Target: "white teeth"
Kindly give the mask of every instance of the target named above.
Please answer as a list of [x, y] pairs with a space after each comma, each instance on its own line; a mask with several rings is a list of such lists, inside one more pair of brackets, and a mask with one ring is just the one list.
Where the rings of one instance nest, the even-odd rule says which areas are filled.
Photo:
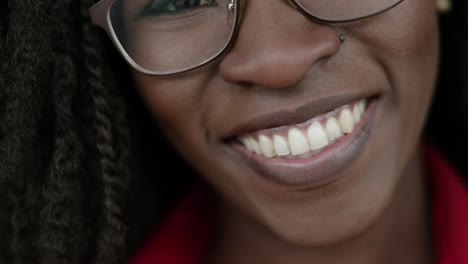
[[342, 111], [339, 118], [339, 122], [340, 128], [343, 133], [348, 134], [352, 132], [354, 127], [354, 123], [353, 116], [351, 112], [348, 108], [346, 108], [342, 110]]
[[365, 110], [366, 110], [367, 101], [365, 100], [361, 100], [359, 103], [361, 115], [364, 114]]
[[274, 149], [273, 142], [267, 137], [263, 135], [262, 134], [259, 138], [261, 153], [262, 151], [263, 155], [270, 158], [276, 156], [275, 150]]
[[327, 121], [325, 129], [327, 136], [328, 140], [331, 141], [332, 141], [342, 136], [342, 132], [341, 131], [337, 120], [333, 117], [332, 117], [327, 120]]
[[262, 153], [259, 143], [254, 139], [250, 138], [250, 143], [253, 150], [256, 154], [260, 154]]
[[367, 100], [363, 100], [354, 103], [352, 108], [348, 105], [341, 108], [341, 111], [330, 112], [326, 121], [322, 119], [313, 119], [321, 121], [315, 121], [305, 130], [305, 124], [300, 124], [296, 127], [292, 127], [288, 132], [287, 136], [278, 134], [272, 135], [268, 133], [248, 136], [240, 138], [240, 142], [244, 145], [247, 150], [269, 158], [280, 157], [290, 158], [291, 155], [297, 158], [306, 158], [318, 153], [324, 148], [341, 138], [345, 134], [349, 134], [353, 132], [355, 126], [362, 118], [367, 106]]
[[241, 141], [246, 148], [251, 151], [254, 151], [253, 147], [251, 143], [251, 140], [247, 138], [242, 138]]
[[360, 104], [356, 104], [353, 108], [353, 114], [354, 122], [357, 123], [361, 120], [361, 108]]
[[273, 137], [273, 141], [274, 149], [275, 151], [278, 156], [285, 156], [290, 154], [290, 150], [289, 149], [287, 140], [283, 137], [278, 135], [276, 135]]
[[329, 142], [326, 134], [322, 125], [318, 122], [314, 122], [308, 129], [307, 131], [307, 135], [309, 144], [311, 150], [315, 150], [320, 149], [328, 145]]
[[294, 128], [290, 130], [289, 131], [288, 135], [289, 145], [291, 150], [291, 154], [294, 155], [299, 155], [307, 152], [310, 151], [307, 141], [304, 135], [303, 134], [299, 129]]

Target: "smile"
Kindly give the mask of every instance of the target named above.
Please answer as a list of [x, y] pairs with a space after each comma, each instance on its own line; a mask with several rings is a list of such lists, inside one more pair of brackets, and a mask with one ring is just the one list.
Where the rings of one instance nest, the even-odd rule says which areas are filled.
[[368, 100], [364, 99], [350, 105], [346, 105], [302, 123], [289, 126], [284, 126], [256, 132], [239, 138], [246, 149], [258, 155], [262, 155], [269, 158], [281, 157], [284, 158], [308, 158], [312, 155], [316, 155], [326, 148], [339, 141], [344, 135], [352, 133], [355, 127], [360, 122], [366, 108]]
[[333, 110], [318, 115], [303, 122], [264, 129], [260, 129], [237, 136], [231, 145], [241, 162], [245, 163], [260, 175], [266, 182], [278, 184], [282, 186], [295, 186], [301, 188], [316, 187], [338, 179], [342, 176], [341, 171], [350, 166], [361, 154], [370, 136], [371, 129], [378, 107], [380, 99], [373, 97], [359, 100], [337, 107]]

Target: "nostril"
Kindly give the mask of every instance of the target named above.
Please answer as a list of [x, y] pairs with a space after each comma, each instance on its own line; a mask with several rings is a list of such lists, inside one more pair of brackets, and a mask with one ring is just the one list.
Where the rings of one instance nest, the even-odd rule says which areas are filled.
[[262, 59], [255, 57], [244, 62], [237, 62], [228, 58], [225, 59], [220, 66], [220, 71], [223, 79], [228, 82], [246, 85], [254, 85], [263, 87], [276, 89], [293, 85], [300, 80], [305, 73], [307, 66], [303, 65], [296, 65], [302, 62], [297, 61], [293, 62], [291, 57], [287, 58], [283, 58], [278, 54], [272, 54], [272, 55]]
[[276, 89], [285, 87], [289, 87], [301, 81], [308, 72], [319, 65], [321, 61], [327, 60], [338, 52], [340, 45], [340, 38], [333, 29], [320, 32], [311, 33], [313, 36], [300, 37], [295, 39], [281, 39], [273, 41], [266, 39], [262, 42], [256, 42], [249, 45], [238, 44], [232, 51], [225, 56], [221, 62], [219, 70], [222, 78], [227, 82], [242, 84], [252, 84], [263, 87]]

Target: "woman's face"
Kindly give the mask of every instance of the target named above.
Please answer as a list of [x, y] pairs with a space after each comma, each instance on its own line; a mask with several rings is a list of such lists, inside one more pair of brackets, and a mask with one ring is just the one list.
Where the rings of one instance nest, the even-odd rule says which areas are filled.
[[[400, 190], [409, 177], [413, 177], [409, 170], [415, 160], [416, 151], [433, 91], [438, 59], [438, 39], [436, 10], [431, 0], [407, 0], [389, 11], [373, 17], [355, 22], [332, 25], [319, 25], [309, 20], [285, 1], [273, 0], [251, 1], [245, 3], [241, 26], [235, 45], [225, 56], [212, 64], [190, 73], [172, 77], [152, 77], [134, 72], [136, 84], [149, 110], [175, 148], [183, 155], [218, 192], [231, 219], [260, 226], [284, 240], [301, 245], [320, 245], [340, 241], [358, 234], [370, 227], [402, 193]], [[341, 130], [334, 130], [331, 116], [335, 118]], [[366, 100], [367, 106], [361, 116], [361, 100]], [[345, 43], [340, 43], [339, 31], [346, 36]], [[261, 146], [262, 154], [255, 153], [257, 143]]]

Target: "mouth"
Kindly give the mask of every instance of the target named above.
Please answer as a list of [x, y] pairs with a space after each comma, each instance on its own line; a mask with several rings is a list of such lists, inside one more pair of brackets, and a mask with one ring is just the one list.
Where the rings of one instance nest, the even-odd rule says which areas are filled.
[[273, 184], [307, 187], [316, 187], [340, 178], [339, 172], [351, 164], [361, 153], [369, 137], [377, 106], [379, 102], [378, 97], [368, 97], [338, 107], [330, 111], [318, 115], [303, 122], [274, 127], [243, 133], [234, 137], [229, 142], [230, 147], [265, 180]]

